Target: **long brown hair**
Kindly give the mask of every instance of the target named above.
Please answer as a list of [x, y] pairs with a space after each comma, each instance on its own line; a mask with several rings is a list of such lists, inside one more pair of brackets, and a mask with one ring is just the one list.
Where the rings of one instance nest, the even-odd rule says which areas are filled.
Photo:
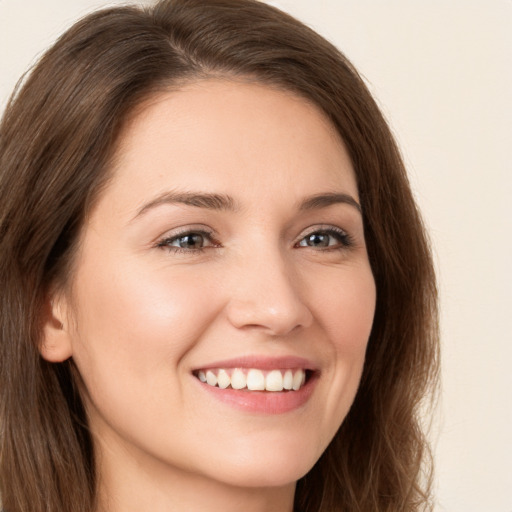
[[45, 55], [11, 99], [0, 126], [0, 345], [0, 492], [7, 512], [90, 512], [94, 510], [96, 483], [94, 451], [72, 361], [50, 364], [38, 355], [41, 321], [50, 287], [66, 283], [78, 234], [89, 208], [106, 180], [117, 137], [129, 113], [148, 96], [182, 82], [212, 76], [248, 78], [296, 93], [318, 105], [335, 125], [349, 152], [357, 178], [364, 217], [366, 241], [377, 289], [376, 313], [360, 387], [352, 408], [329, 447], [311, 471], [297, 484], [296, 509], [307, 512], [410, 511], [430, 509], [430, 453], [420, 422], [419, 407], [435, 386], [438, 368], [436, 288], [428, 240], [412, 196], [401, 158], [386, 122], [357, 72], [338, 50], [306, 26], [274, 8], [253, 0], [162, 0], [152, 8], [119, 7], [93, 13], [72, 27]]

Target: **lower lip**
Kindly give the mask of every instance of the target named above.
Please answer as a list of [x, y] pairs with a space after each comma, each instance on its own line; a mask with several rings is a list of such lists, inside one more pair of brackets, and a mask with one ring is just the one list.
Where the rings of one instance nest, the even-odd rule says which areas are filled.
[[312, 394], [318, 379], [317, 375], [313, 374], [303, 386], [297, 391], [270, 392], [262, 391], [235, 390], [230, 388], [223, 389], [203, 383], [194, 377], [198, 384], [213, 397], [222, 402], [235, 408], [248, 412], [264, 414], [281, 414], [295, 410], [300, 408], [308, 401]]

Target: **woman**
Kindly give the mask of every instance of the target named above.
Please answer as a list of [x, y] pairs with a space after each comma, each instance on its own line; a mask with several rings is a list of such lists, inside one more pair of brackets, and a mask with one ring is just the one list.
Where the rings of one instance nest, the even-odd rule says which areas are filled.
[[249, 0], [170, 0], [147, 9], [119, 7], [92, 14], [71, 28], [45, 55], [6, 109], [0, 132], [0, 202], [2, 308], [1, 493], [5, 511], [231, 510], [368, 511], [424, 510], [429, 508], [428, 447], [419, 424], [418, 407], [435, 382], [437, 353], [435, 285], [429, 248], [398, 152], [386, 123], [355, 70], [336, 49], [301, 23], [269, 6]]

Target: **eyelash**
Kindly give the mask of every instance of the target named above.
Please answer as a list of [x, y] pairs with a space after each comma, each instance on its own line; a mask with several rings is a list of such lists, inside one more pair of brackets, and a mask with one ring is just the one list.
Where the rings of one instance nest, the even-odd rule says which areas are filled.
[[[157, 242], [156, 247], [165, 249], [176, 254], [184, 253], [193, 254], [201, 253], [212, 247], [220, 247], [220, 242], [213, 239], [213, 232], [199, 229], [188, 229], [181, 232], [177, 233], [170, 237], [166, 237]], [[296, 243], [294, 244], [294, 248], [307, 247], [322, 251], [330, 251], [343, 250], [351, 247], [354, 243], [352, 237], [342, 229], [335, 227], [324, 228], [316, 229], [305, 235]], [[209, 246], [196, 248], [185, 248], [170, 245], [180, 239], [193, 235], [199, 235], [211, 243]], [[337, 244], [314, 248], [314, 246], [300, 245], [304, 240], [315, 235], [327, 235], [337, 240]]]
[[[170, 237], [166, 237], [159, 241], [156, 246], [167, 250], [176, 254], [183, 253], [198, 253], [203, 252], [210, 247], [219, 247], [221, 244], [213, 239], [213, 232], [199, 229], [188, 229], [177, 233]], [[177, 241], [181, 238], [192, 235], [201, 235], [204, 239], [209, 241], [211, 245], [206, 247], [194, 248], [187, 248], [172, 246], [171, 244]]]
[[[318, 228], [303, 236], [293, 247], [309, 247], [307, 246], [302, 246], [299, 244], [308, 238], [314, 235], [327, 235], [331, 237], [336, 239], [339, 243], [334, 245], [329, 245], [325, 247], [316, 248], [318, 250], [326, 251], [337, 250], [343, 250], [349, 248], [354, 245], [354, 241], [352, 237], [345, 231], [340, 228], [332, 226], [324, 228]], [[315, 247], [309, 246], [314, 249]]]

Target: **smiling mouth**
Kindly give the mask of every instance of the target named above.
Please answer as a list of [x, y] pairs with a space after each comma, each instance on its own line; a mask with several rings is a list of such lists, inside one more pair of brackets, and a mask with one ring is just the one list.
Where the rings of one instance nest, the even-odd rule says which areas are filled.
[[194, 371], [194, 376], [200, 380], [204, 384], [222, 389], [228, 389], [252, 391], [265, 391], [269, 392], [298, 391], [303, 387], [310, 377], [313, 372], [302, 368], [292, 369], [281, 369], [265, 370], [254, 368], [235, 368], [231, 369], [219, 368], [200, 370]]

